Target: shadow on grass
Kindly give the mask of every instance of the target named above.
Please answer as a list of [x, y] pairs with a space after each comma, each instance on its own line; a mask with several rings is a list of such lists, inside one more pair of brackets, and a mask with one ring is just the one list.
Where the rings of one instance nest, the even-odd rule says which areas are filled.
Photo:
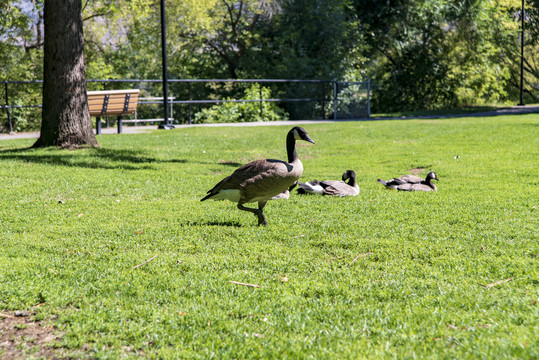
[[237, 227], [242, 227], [242, 226], [239, 222], [235, 221], [194, 221], [183, 224], [185, 226], [218, 226]]
[[223, 165], [233, 167], [240, 167], [240, 166], [244, 165], [244, 163], [232, 162], [226, 161], [222, 161], [217, 163], [219, 164], [217, 165]]
[[149, 156], [140, 151], [133, 150], [117, 149], [92, 148], [75, 151], [63, 151], [55, 148], [48, 149], [21, 148], [17, 149], [4, 149], [0, 150], [0, 160], [16, 160], [29, 163], [49, 164], [59, 166], [77, 167], [97, 169], [118, 169], [131, 170], [154, 169], [152, 164], [167, 163], [187, 163], [188, 161], [184, 159], [160, 159]]

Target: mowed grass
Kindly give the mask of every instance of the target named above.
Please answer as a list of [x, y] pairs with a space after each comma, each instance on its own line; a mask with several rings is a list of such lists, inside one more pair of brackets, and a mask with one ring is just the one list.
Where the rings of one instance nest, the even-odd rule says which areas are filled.
[[[298, 153], [305, 169], [303, 179], [338, 179], [346, 168], [356, 171], [361, 192], [354, 199], [291, 195], [289, 200], [270, 201], [266, 207], [267, 227], [256, 227], [256, 217], [227, 202], [199, 201], [211, 187], [241, 164], [260, 158], [286, 159], [285, 136], [291, 126], [186, 128], [133, 135], [106, 135], [98, 138], [102, 148], [71, 151], [52, 149], [26, 149], [34, 140], [0, 141], [0, 312], [22, 310], [33, 313], [35, 318], [54, 325], [63, 338], [56, 343], [59, 353], [79, 358], [205, 358], [234, 359], [259, 358], [327, 359], [390, 358], [539, 358], [539, 114], [503, 117], [333, 123], [304, 126], [316, 144], [300, 143]], [[399, 176], [414, 168], [436, 171], [440, 180], [437, 193], [411, 193], [386, 190], [376, 179]], [[260, 289], [236, 284], [230, 281], [259, 285]], [[158, 255], [144, 266], [132, 268]]]

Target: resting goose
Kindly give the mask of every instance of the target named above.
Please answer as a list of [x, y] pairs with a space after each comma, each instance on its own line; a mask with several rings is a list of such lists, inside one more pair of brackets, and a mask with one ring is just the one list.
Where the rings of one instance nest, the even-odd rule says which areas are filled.
[[[346, 170], [342, 176], [342, 181], [333, 180], [323, 181], [313, 180], [313, 181], [304, 183], [298, 182], [299, 189], [297, 190], [299, 194], [303, 194], [308, 193], [335, 196], [357, 196], [359, 193], [359, 187], [356, 181], [356, 176], [354, 170]], [[348, 183], [344, 182], [349, 179]]]
[[432, 180], [439, 180], [434, 172], [429, 172], [425, 179], [412, 175], [406, 175], [399, 178], [395, 178], [387, 181], [380, 179], [376, 180], [385, 186], [389, 189], [395, 189], [403, 191], [437, 191], [437, 187], [432, 183]]
[[[236, 170], [229, 176], [225, 178], [215, 185], [201, 201], [209, 199], [216, 200], [222, 200], [226, 199], [238, 203], [238, 209], [251, 212], [257, 216], [258, 220], [258, 225], [266, 225], [267, 223], [263, 213], [263, 209], [269, 199], [277, 195], [282, 193], [295, 183], [301, 176], [303, 172], [303, 166], [296, 153], [296, 140], [302, 140], [310, 142], [314, 144], [314, 142], [303, 128], [295, 126], [288, 133], [286, 139], [288, 162], [280, 160], [266, 159], [257, 160], [242, 166]], [[258, 202], [258, 209], [254, 209], [243, 206], [244, 204]]]
[[297, 180], [295, 183], [286, 190], [283, 192], [272, 197], [271, 200], [288, 199], [289, 199], [290, 193], [296, 186], [297, 184]]

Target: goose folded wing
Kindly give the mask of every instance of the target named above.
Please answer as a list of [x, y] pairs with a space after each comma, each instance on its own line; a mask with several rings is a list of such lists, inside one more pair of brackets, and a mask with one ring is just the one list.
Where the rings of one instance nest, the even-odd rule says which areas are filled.
[[260, 165], [259, 162], [264, 160], [259, 160], [244, 165], [237, 169], [230, 175], [223, 179], [218, 183], [210, 190], [207, 192], [213, 194], [217, 193], [222, 190], [241, 189], [247, 182], [251, 181], [256, 176], [258, 169]]
[[423, 184], [404, 184], [397, 187], [398, 190], [407, 191], [432, 191], [433, 189], [427, 185]]
[[403, 182], [401, 183], [406, 183], [415, 184], [420, 183], [425, 180], [424, 179], [414, 175], [406, 175], [394, 180], [399, 180]]
[[323, 193], [326, 195], [339, 195], [342, 190], [341, 187], [342, 184], [346, 185], [345, 183], [341, 181], [336, 181], [331, 180], [327, 181], [323, 181], [318, 184], [323, 188]]

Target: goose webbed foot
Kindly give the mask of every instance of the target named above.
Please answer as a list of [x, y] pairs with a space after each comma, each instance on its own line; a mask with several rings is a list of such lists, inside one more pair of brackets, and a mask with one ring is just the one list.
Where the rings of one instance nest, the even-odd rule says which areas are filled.
[[260, 208], [257, 213], [258, 221], [258, 226], [266, 226], [267, 224], [265, 217], [262, 210]]

